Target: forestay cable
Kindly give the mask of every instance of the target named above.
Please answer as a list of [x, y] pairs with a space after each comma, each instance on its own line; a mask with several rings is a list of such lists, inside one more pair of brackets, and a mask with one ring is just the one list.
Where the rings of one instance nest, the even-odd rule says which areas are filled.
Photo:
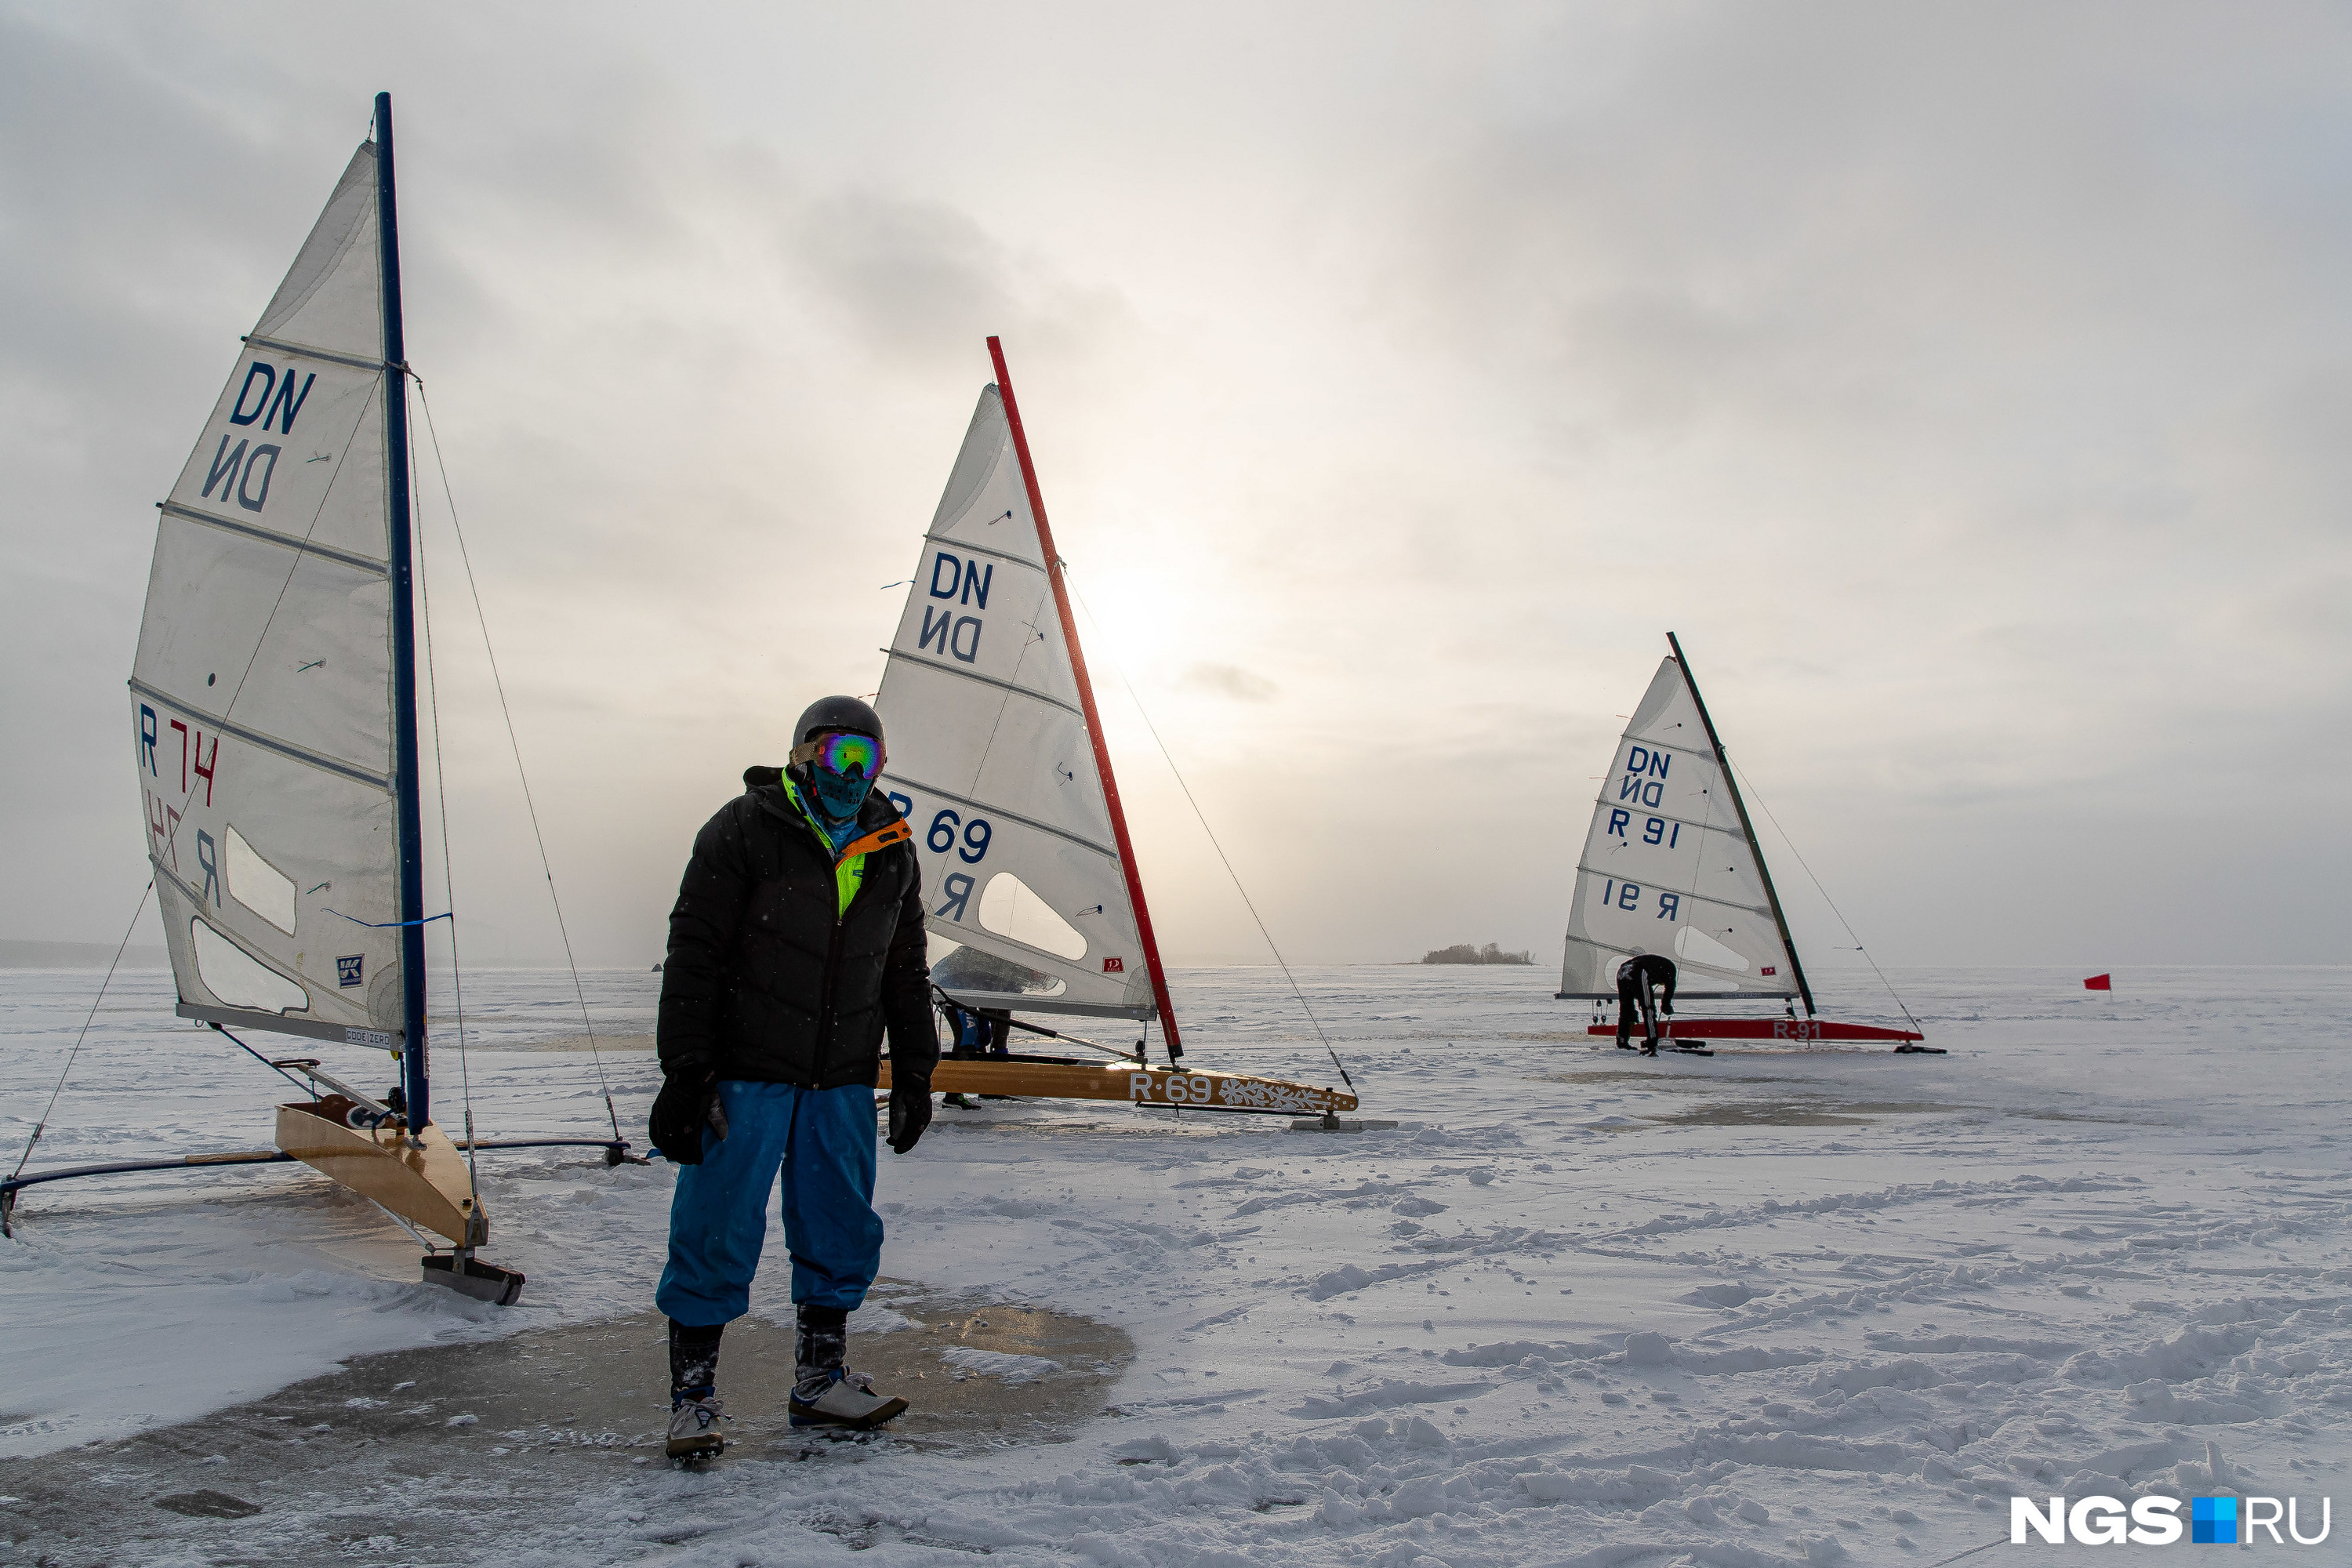
[[[1351, 1093], [1355, 1092], [1352, 1080], [1338, 1056], [1313, 1009], [1222, 847], [1125, 671], [1114, 655], [1111, 665], [1152, 737], [1243, 900], [1328, 1056]], [[1071, 593], [1096, 628], [1098, 650], [1108, 644], [1100, 625], [1073, 582]], [[1065, 558], [1060, 563], [1066, 582], [1069, 576], [1069, 564]]]
[[1824, 900], [1855, 944], [1855, 951], [1862, 952], [1879, 980], [1897, 1006], [1915, 1033], [1921, 1032], [1917, 1020], [1856, 934], [1806, 860], [1791, 837], [1779, 822], [1743, 768], [1738, 773], [1748, 795], [1762, 809]]
[[[467, 1038], [463, 1009], [462, 973], [446, 790], [446, 771], [438, 715], [438, 685], [431, 626], [429, 587], [426, 570], [426, 533], [420, 516], [415, 537], [417, 591], [425, 639], [425, 669], [436, 788], [436, 805], [444, 854], [445, 896], [449, 905], [450, 964], [461, 1076], [461, 1099], [464, 1106], [469, 1189], [478, 1206], [480, 1197], [476, 1144], [478, 1138], [471, 1099]], [[414, 426], [409, 427], [411, 472], [416, 465]]]
[[620, 1140], [617, 1115], [601, 1058], [601, 1051], [573, 954], [520, 750], [470, 559], [423, 381], [417, 378], [418, 398], [444, 489], [445, 499], [471, 596], [482, 631], [485, 647], [541, 862], [596, 1072], [614, 1138]]
[[28, 1140], [10, 1177], [21, 1175], [33, 1150], [43, 1134], [76, 1058], [112, 977], [153, 889], [152, 875], [132, 918], [127, 927], [97, 994], [94, 998], [43, 1113]]

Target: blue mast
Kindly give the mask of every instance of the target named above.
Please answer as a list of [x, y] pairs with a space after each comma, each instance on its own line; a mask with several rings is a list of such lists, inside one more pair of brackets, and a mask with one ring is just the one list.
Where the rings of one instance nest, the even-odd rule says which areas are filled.
[[393, 120], [389, 92], [379, 92], [374, 104], [383, 344], [393, 643], [394, 708], [399, 866], [398, 914], [401, 937], [404, 1024], [402, 1083], [412, 1136], [430, 1121], [426, 1037], [426, 972], [423, 925], [422, 844], [415, 685], [409, 452], [405, 402], [406, 377], [396, 216]]

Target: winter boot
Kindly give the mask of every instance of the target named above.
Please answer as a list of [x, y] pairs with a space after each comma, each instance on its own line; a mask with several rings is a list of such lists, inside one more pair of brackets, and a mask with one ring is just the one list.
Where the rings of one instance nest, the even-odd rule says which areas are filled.
[[724, 1325], [691, 1327], [671, 1321], [669, 1327], [672, 1403], [666, 1453], [672, 1458], [712, 1458], [724, 1449], [724, 1440], [719, 1423], [725, 1418], [722, 1405], [715, 1391], [715, 1366]]
[[795, 1428], [828, 1426], [860, 1430], [874, 1427], [906, 1412], [907, 1400], [876, 1394], [870, 1376], [845, 1371], [845, 1310], [802, 1303], [797, 1313], [796, 1380], [789, 1404], [790, 1425]]

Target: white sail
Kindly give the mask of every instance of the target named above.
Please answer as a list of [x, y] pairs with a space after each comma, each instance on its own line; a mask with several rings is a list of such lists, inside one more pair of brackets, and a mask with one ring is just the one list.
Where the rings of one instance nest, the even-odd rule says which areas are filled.
[[958, 984], [952, 993], [980, 1005], [1142, 1018], [1155, 1013], [1152, 982], [1040, 534], [997, 386], [983, 392], [929, 531], [877, 700], [889, 746], [883, 784], [915, 832], [930, 931], [1032, 972], [1023, 989], [994, 992]]
[[1801, 991], [1755, 846], [1723, 774], [1695, 692], [1679, 661], [1664, 659], [1622, 736], [1596, 805], [1576, 875], [1559, 994], [1564, 997], [1615, 997], [1615, 970], [1628, 956], [1664, 953], [1678, 965], [1678, 995], [1795, 998]]
[[271, 1027], [375, 1043], [403, 1026], [394, 767], [389, 526], [375, 147], [356, 152], [295, 262], [253, 331], [162, 513], [131, 687], [132, 738], [165, 934], [184, 1007], [271, 1016]]

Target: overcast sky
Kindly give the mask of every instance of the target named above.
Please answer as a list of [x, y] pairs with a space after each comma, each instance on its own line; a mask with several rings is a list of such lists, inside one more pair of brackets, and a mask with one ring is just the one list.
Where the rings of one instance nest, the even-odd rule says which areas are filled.
[[[816, 694], [873, 691], [918, 546], [1002, 333], [1073, 582], [1153, 909], [1171, 962], [1262, 961], [1265, 950], [1118, 680], [1125, 672], [1294, 961], [1383, 961], [1490, 939], [1558, 964], [1568, 883], [1615, 731], [1679, 631], [1733, 757], [1876, 955], [1901, 963], [2343, 962], [2348, 920], [2347, 595], [2352, 585], [2352, 16], [2323, 6], [1376, 5], [0, 5], [0, 873], [14, 896], [0, 937], [114, 941], [145, 881], [124, 698], [155, 514], [251, 327], [388, 88], [397, 107], [410, 356], [425, 379], [583, 960], [650, 964], [691, 836]], [[435, 566], [459, 900], [486, 957], [544, 957], [553, 932], [470, 618]], [[1780, 838], [1765, 834], [1803, 949], [1824, 968], [1846, 939]], [[431, 549], [448, 544], [437, 483], [421, 484]]]

